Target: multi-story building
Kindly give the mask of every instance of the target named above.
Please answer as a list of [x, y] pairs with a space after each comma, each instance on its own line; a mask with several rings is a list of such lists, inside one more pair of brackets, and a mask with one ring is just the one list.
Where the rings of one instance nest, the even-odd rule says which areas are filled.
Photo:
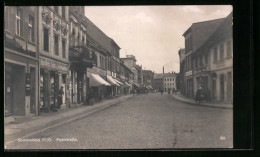
[[194, 88], [194, 81], [193, 77], [194, 73], [193, 66], [192, 54], [211, 36], [220, 25], [223, 22], [224, 18], [220, 19], [194, 23], [185, 31], [183, 35], [185, 39], [185, 59], [183, 60], [184, 68], [183, 73], [185, 73], [184, 79], [183, 82], [184, 90], [184, 94], [189, 97], [193, 97], [195, 92], [196, 88]]
[[63, 102], [65, 102], [65, 97], [67, 94], [68, 83], [69, 73], [69, 57], [68, 53], [69, 49], [69, 15], [68, 17], [69, 8], [65, 6], [39, 6], [38, 9], [38, 20], [39, 18], [38, 27], [39, 48], [40, 72], [40, 109], [50, 109], [50, 106], [53, 105], [57, 106], [57, 100], [58, 98], [57, 93], [61, 86], [63, 85], [65, 94], [63, 96]]
[[163, 85], [163, 74], [158, 74], [154, 73], [153, 86], [152, 85], [153, 89], [154, 89], [158, 92], [162, 90], [164, 90]]
[[142, 65], [135, 65], [135, 67], [137, 70], [137, 78], [138, 84], [139, 86], [143, 86], [143, 78]]
[[142, 70], [143, 76], [143, 82], [144, 86], [148, 87], [152, 87], [153, 86], [154, 72], [153, 72], [150, 70]]
[[39, 30], [37, 26], [38, 17], [37, 14], [37, 7], [15, 7], [5, 6], [4, 15], [4, 71], [4, 81], [5, 87], [4, 92], [4, 106], [5, 116], [19, 116], [38, 115], [39, 108], [38, 103], [39, 99], [38, 78], [39, 59], [38, 38], [37, 38]]
[[185, 85], [184, 82], [185, 74], [184, 69], [185, 63], [184, 65], [185, 61], [184, 63], [185, 55], [185, 49], [181, 49], [178, 51], [179, 57], [180, 67], [179, 71], [179, 75], [177, 80], [179, 84], [179, 88], [178, 89], [180, 90], [181, 94], [184, 94]]
[[131, 55], [126, 55], [126, 58], [120, 58], [128, 68], [132, 71], [134, 75], [133, 79], [133, 83], [129, 85], [133, 86], [132, 87], [132, 89], [139, 88], [140, 86], [138, 84], [138, 70], [136, 68], [136, 60], [135, 56]]
[[224, 102], [232, 102], [233, 96], [233, 83], [232, 79], [233, 71], [233, 48], [232, 29], [233, 27], [232, 22], [232, 18], [233, 14], [232, 13], [226, 17], [221, 24], [213, 34], [193, 53], [192, 57], [194, 61], [194, 89], [197, 90], [200, 86], [204, 89], [211, 93], [211, 99]]
[[171, 72], [173, 73], [167, 73], [163, 74], [163, 86], [164, 92], [166, 92], [170, 91], [170, 92], [174, 90], [176, 90], [176, 73], [174, 72], [175, 73]]
[[92, 68], [87, 68], [88, 73], [87, 77], [88, 77], [90, 81], [89, 84], [92, 90], [94, 91], [94, 95], [97, 99], [101, 99], [107, 96], [112, 96], [119, 95], [121, 90], [120, 91], [120, 86], [124, 84], [121, 82], [124, 78], [120, 78], [120, 63], [119, 54], [120, 48], [114, 40], [109, 37], [103, 32], [91, 21], [86, 17], [84, 17], [84, 21], [86, 22], [87, 26], [87, 46], [88, 44], [91, 52], [92, 53], [94, 53], [97, 57], [96, 65]]

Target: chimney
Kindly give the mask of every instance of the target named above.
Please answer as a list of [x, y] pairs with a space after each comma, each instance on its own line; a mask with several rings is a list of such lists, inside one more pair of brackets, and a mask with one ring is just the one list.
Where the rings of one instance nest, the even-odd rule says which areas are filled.
[[163, 67], [163, 75], [164, 73], [164, 65]]

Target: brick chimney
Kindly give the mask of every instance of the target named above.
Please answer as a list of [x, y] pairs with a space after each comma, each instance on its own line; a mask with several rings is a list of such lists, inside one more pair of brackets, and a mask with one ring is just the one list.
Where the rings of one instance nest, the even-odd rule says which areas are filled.
[[163, 75], [164, 73], [164, 65], [163, 67]]

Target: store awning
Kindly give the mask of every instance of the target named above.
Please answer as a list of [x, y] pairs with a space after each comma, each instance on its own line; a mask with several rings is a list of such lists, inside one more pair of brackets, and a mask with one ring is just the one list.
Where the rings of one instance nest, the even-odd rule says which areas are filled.
[[120, 86], [116, 81], [116, 80], [111, 77], [112, 76], [107, 75], [107, 81], [112, 85]]
[[125, 81], [126, 86], [130, 87], [131, 85], [126, 82]]
[[141, 87], [135, 83], [132, 84], [139, 88]]
[[114, 79], [119, 85], [123, 85], [124, 84], [119, 81], [115, 79]]
[[96, 74], [91, 73], [90, 78], [90, 84], [91, 88], [93, 86], [100, 86], [104, 85], [107, 86], [111, 86], [111, 85], [98, 75]]

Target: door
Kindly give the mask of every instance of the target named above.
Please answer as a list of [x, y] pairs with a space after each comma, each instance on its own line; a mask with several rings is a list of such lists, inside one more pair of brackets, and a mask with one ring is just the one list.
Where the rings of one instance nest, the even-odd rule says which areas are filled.
[[36, 96], [35, 83], [35, 68], [32, 68], [31, 66], [30, 71], [30, 79], [31, 83], [30, 81], [31, 86], [30, 101], [30, 112], [32, 113], [36, 113], [35, 97]]
[[[5, 73], [5, 115], [8, 116], [9, 116], [13, 114], [13, 80], [11, 72], [7, 71]], [[8, 67], [8, 69], [10, 68], [11, 70], [11, 67]], [[7, 70], [7, 67], [6, 68]]]
[[233, 91], [232, 86], [232, 76], [231, 72], [228, 72], [227, 75], [227, 99], [230, 103], [232, 100], [232, 96], [233, 92], [231, 91]]
[[223, 101], [224, 99], [224, 74], [220, 75], [220, 100]]

